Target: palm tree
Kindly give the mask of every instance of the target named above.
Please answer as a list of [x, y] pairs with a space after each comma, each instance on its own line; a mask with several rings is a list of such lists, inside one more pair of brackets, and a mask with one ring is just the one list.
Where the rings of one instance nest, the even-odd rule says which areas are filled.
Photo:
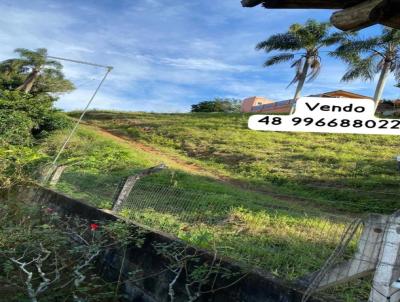
[[61, 70], [62, 70], [62, 64], [54, 60], [47, 59], [47, 50], [44, 48], [40, 48], [35, 51], [30, 50], [22, 48], [19, 48], [14, 51], [20, 55], [20, 59], [15, 59], [23, 69], [23, 73], [27, 73], [27, 77], [21, 85], [16, 88], [26, 93], [30, 93], [35, 82], [41, 74], [50, 74], [54, 75], [58, 77], [63, 77]]
[[18, 87], [23, 80], [24, 76], [22, 75], [23, 69], [22, 71], [22, 66], [20, 61], [16, 59], [10, 59], [0, 62], [0, 87], [10, 90], [15, 88]]
[[264, 64], [264, 68], [281, 63], [291, 61], [291, 67], [295, 68], [296, 72], [295, 76], [289, 85], [297, 83], [296, 91], [294, 97], [294, 101], [299, 98], [306, 80], [312, 81], [319, 75], [321, 68], [321, 61], [320, 52], [321, 48], [333, 45], [342, 41], [347, 34], [343, 33], [333, 33], [330, 31], [331, 27], [331, 23], [319, 23], [318, 21], [310, 19], [304, 25], [298, 24], [291, 25], [288, 32], [281, 34], [276, 34], [261, 42], [256, 47], [257, 50], [264, 50], [268, 53], [275, 51], [284, 51], [284, 52], [270, 57]]
[[62, 70], [63, 66], [58, 62], [53, 60], [49, 60], [47, 56], [47, 50], [43, 48], [38, 49], [35, 51], [19, 48], [14, 51], [20, 54], [20, 58], [14, 58], [0, 62], [0, 88], [9, 90], [14, 89], [23, 91], [26, 93], [36, 94], [41, 93], [60, 93], [72, 91], [75, 87], [70, 81], [65, 79]]
[[376, 74], [380, 74], [376, 88], [374, 98], [376, 108], [382, 97], [385, 86], [389, 75], [393, 73], [396, 79], [400, 82], [400, 30], [384, 28], [381, 35], [365, 39], [347, 39], [342, 42], [340, 47], [332, 54], [348, 63], [349, 67], [342, 80], [346, 82], [360, 78], [366, 80], [373, 80]]

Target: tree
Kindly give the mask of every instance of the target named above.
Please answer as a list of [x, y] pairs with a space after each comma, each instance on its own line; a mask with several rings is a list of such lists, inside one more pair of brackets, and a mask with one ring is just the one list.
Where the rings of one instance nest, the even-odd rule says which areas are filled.
[[319, 75], [321, 68], [320, 48], [331, 46], [342, 41], [347, 34], [343, 33], [331, 33], [331, 23], [320, 23], [315, 20], [310, 19], [304, 25], [298, 24], [291, 25], [288, 32], [281, 34], [277, 34], [273, 35], [266, 40], [257, 44], [256, 50], [264, 50], [268, 53], [275, 51], [283, 51], [285, 52], [270, 57], [264, 64], [265, 68], [277, 64], [291, 61], [291, 67], [296, 69], [295, 76], [288, 86], [297, 83], [297, 87], [294, 97], [295, 100], [299, 98], [306, 80], [312, 81]]
[[58, 61], [47, 59], [47, 50], [44, 48], [40, 48], [35, 51], [22, 48], [19, 48], [14, 51], [19, 54], [20, 58], [6, 60], [0, 63], [0, 83], [3, 89], [14, 89], [22, 91], [26, 93], [31, 93], [35, 94], [40, 93], [59, 93], [72, 91], [74, 87], [72, 83], [64, 78], [62, 71], [63, 66]]
[[64, 114], [53, 107], [53, 100], [50, 95], [45, 94], [33, 95], [25, 93], [21, 91], [14, 91], [0, 90], [0, 146], [5, 143], [15, 145], [30, 145], [34, 138], [40, 138], [44, 136], [49, 132], [56, 130], [65, 128], [71, 125], [70, 119]]
[[21, 62], [18, 60], [13, 59], [9, 59], [0, 63], [0, 86], [1, 88], [10, 90], [14, 89], [20, 85], [20, 83], [22, 83], [24, 78], [22, 70]]
[[389, 75], [393, 73], [397, 81], [400, 81], [400, 30], [384, 28], [381, 35], [365, 39], [354, 38], [350, 39], [345, 39], [337, 50], [331, 54], [337, 57], [348, 63], [349, 68], [341, 80], [347, 82], [360, 78], [364, 80], [373, 80], [376, 74], [380, 74], [376, 88], [374, 97], [376, 108], [382, 97], [385, 86]]
[[203, 101], [197, 104], [193, 105], [192, 106], [191, 112], [240, 112], [241, 102], [241, 101], [236, 99], [222, 98], [215, 98], [214, 100], [208, 101]]

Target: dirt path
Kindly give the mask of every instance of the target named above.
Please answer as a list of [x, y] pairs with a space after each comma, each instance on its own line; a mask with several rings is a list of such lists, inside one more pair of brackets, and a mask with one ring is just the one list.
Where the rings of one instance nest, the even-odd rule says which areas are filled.
[[88, 126], [103, 136], [114, 140], [120, 142], [133, 148], [138, 149], [147, 153], [154, 155], [166, 164], [172, 164], [172, 165], [180, 168], [185, 171], [192, 173], [199, 174], [212, 177], [220, 180], [219, 176], [200, 166], [189, 162], [182, 159], [176, 156], [171, 155], [167, 155], [162, 151], [153, 147], [134, 140], [118, 132], [99, 127], [95, 125], [88, 123], [84, 124]]

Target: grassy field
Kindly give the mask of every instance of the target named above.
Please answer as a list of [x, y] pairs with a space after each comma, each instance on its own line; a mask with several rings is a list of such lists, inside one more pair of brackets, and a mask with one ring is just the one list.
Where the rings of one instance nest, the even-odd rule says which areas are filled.
[[397, 170], [395, 158], [399, 151], [400, 142], [396, 136], [294, 133], [258, 132], [247, 129], [247, 115], [236, 114], [160, 114], [92, 111], [87, 114], [86, 120], [106, 130], [153, 146], [168, 155], [177, 157], [200, 166], [223, 178], [238, 182], [243, 186], [256, 190], [305, 198], [313, 203], [315, 207], [327, 207], [333, 210], [358, 213], [365, 212], [374, 212], [389, 213], [399, 208], [400, 174]]
[[[351, 219], [363, 212], [389, 212], [397, 207], [395, 182], [399, 179], [392, 157], [398, 145], [394, 137], [271, 133], [258, 133], [246, 129], [246, 115], [182, 115], [102, 112], [90, 112], [87, 121], [96, 126], [83, 125], [63, 155], [60, 162], [69, 165], [55, 189], [109, 210], [115, 191], [122, 178], [164, 161], [170, 168], [140, 181], [129, 206], [122, 210], [123, 215], [148, 226], [173, 234], [189, 243], [212, 250], [251, 266], [256, 265], [283, 279], [292, 280], [320, 268], [337, 244], [344, 229]], [[334, 289], [333, 294], [345, 301], [363, 300], [368, 294], [368, 281]], [[41, 143], [40, 151], [51, 158], [66, 136], [66, 131], [54, 134]], [[116, 137], [98, 129], [99, 126], [113, 133], [130, 139]], [[351, 253], [355, 246], [354, 239], [347, 252]], [[298, 196], [310, 200], [304, 203]], [[321, 188], [332, 185], [335, 189]], [[145, 145], [153, 148], [148, 152]], [[381, 160], [373, 160], [379, 155]], [[137, 142], [145, 144], [138, 147]]]

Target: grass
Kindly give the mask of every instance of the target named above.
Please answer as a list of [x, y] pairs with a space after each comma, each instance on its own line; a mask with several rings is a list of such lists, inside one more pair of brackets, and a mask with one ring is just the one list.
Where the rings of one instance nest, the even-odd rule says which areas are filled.
[[[267, 204], [260, 204], [250, 199], [241, 199], [237, 196], [225, 194], [208, 194], [198, 191], [191, 191], [155, 185], [149, 182], [139, 182], [134, 188], [129, 199], [122, 211], [122, 215], [145, 225], [173, 234], [191, 244], [212, 250], [217, 250], [219, 254], [231, 257], [246, 264], [261, 267], [284, 279], [292, 280], [319, 268], [335, 248], [349, 220], [330, 217], [326, 215], [305, 213], [298, 210], [275, 208]], [[354, 248], [354, 242], [350, 250]]]
[[[83, 126], [73, 138], [60, 159], [58, 164], [65, 164], [69, 166], [64, 172], [56, 188], [77, 198], [85, 199], [97, 207], [111, 208], [111, 201], [117, 186], [124, 177], [131, 175], [150, 167], [160, 164], [162, 160], [140, 150], [134, 149], [128, 145], [119, 142], [104, 136], [87, 126]], [[181, 169], [178, 164], [174, 167], [146, 178], [147, 183], [156, 183], [177, 188], [204, 192], [225, 194], [241, 200], [246, 200], [266, 206], [278, 206], [288, 208], [301, 209], [301, 205], [292, 204], [288, 202], [277, 200], [259, 193], [246, 191], [231, 185], [217, 182], [213, 178], [197, 173], [189, 173]], [[53, 157], [67, 135], [67, 130], [50, 136], [40, 146], [41, 152]]]
[[247, 129], [248, 115], [235, 114], [161, 114], [99, 111], [94, 111], [87, 113], [86, 120], [110, 131], [150, 145], [168, 154], [196, 164], [214, 173], [243, 183], [250, 188], [300, 197], [313, 201], [315, 206], [326, 206], [339, 211], [358, 213], [369, 212], [391, 213], [400, 207], [400, 202], [397, 197], [400, 192], [398, 185], [400, 178], [395, 159], [400, 146], [400, 142], [396, 136], [294, 133], [258, 132]]
[[[189, 243], [212, 250], [248, 265], [256, 265], [283, 279], [292, 280], [320, 268], [338, 243], [341, 234], [349, 221], [348, 217], [331, 215], [332, 209], [357, 213], [372, 210], [376, 207], [381, 212], [389, 212], [399, 202], [389, 195], [385, 201], [393, 203], [379, 208], [374, 191], [390, 189], [390, 193], [398, 192], [389, 176], [398, 179], [397, 172], [387, 163], [379, 177], [371, 171], [380, 167], [376, 162], [371, 163], [374, 169], [364, 169], [365, 173], [357, 176], [349, 167], [353, 160], [358, 163], [360, 154], [364, 154], [363, 161], [372, 157], [373, 147], [355, 151], [354, 147], [369, 138], [355, 136], [356, 144], [348, 137], [312, 134], [294, 135], [251, 132], [245, 128], [245, 115], [167, 115], [102, 112], [91, 112], [88, 117], [95, 124], [142, 141], [157, 147], [165, 155], [157, 156], [105, 135], [89, 126], [82, 126], [59, 161], [69, 165], [55, 189], [89, 202], [98, 207], [110, 209], [115, 190], [122, 178], [170, 159], [171, 168], [143, 179], [136, 187], [129, 208], [124, 208], [122, 214], [145, 225], [170, 233]], [[290, 199], [279, 199], [255, 190], [246, 190], [229, 182], [216, 181], [217, 175], [240, 181], [250, 188], [298, 195], [310, 198], [310, 203], [297, 203]], [[345, 301], [354, 301], [368, 294], [368, 284], [356, 285], [352, 284], [334, 290], [333, 296], [339, 296]], [[59, 132], [48, 137], [40, 146], [40, 151], [52, 158], [65, 137], [67, 132]], [[396, 141], [391, 138], [373, 137], [368, 141], [381, 145], [388, 162], [390, 154], [395, 151]], [[310, 189], [309, 184], [321, 184], [365, 191], [364, 196], [370, 194], [371, 198], [365, 199], [349, 190], [341, 192], [337, 190]], [[318, 149], [335, 158], [336, 165], [331, 166], [321, 160], [321, 155], [315, 160]], [[200, 166], [202, 170], [187, 170], [180, 160]], [[355, 238], [346, 252], [351, 253], [355, 247]], [[380, 179], [387, 179], [386, 187], [380, 184]], [[327, 150], [342, 148], [343, 153]], [[291, 170], [295, 166], [303, 166], [302, 170]], [[299, 159], [288, 163], [285, 158]], [[290, 144], [285, 143], [284, 137], [289, 139]], [[235, 131], [228, 131], [230, 124]], [[188, 149], [187, 144], [192, 144], [192, 149]], [[155, 186], [168, 189], [158, 190]], [[351, 151], [355, 153], [349, 160]]]

